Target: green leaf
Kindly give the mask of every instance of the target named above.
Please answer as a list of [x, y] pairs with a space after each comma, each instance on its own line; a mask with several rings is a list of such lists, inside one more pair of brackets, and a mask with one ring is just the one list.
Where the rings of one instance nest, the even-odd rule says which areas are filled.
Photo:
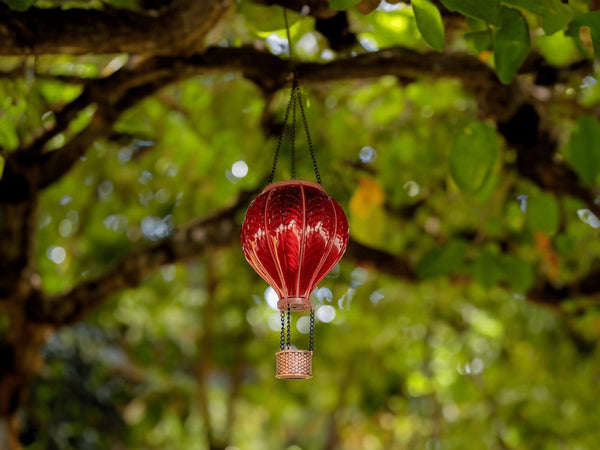
[[5, 164], [5, 161], [3, 157], [1, 155], [0, 157], [0, 179], [2, 179], [3, 172]]
[[566, 158], [582, 180], [589, 184], [593, 184], [600, 172], [600, 122], [595, 117], [589, 116], [584, 116], [579, 118], [575, 124], [571, 134], [569, 142], [563, 151]]
[[464, 241], [460, 240], [452, 240], [444, 248], [434, 248], [426, 253], [419, 262], [416, 269], [417, 273], [420, 278], [428, 278], [445, 275], [455, 271], [463, 265], [466, 249], [466, 245]]
[[348, 10], [358, 4], [360, 0], [329, 0], [329, 5], [332, 9], [340, 11]]
[[564, 31], [559, 31], [550, 36], [538, 36], [535, 41], [536, 47], [547, 61], [550, 64], [556, 66], [565, 66], [575, 61], [580, 58], [580, 53], [574, 39], [570, 36], [566, 35]]
[[450, 171], [453, 179], [460, 189], [471, 192], [477, 191], [485, 182], [490, 174], [498, 155], [499, 149], [499, 142], [498, 137], [494, 129], [490, 126], [482, 122], [472, 122], [456, 139], [450, 153]]
[[494, 52], [496, 72], [499, 78], [502, 83], [509, 84], [517, 71], [528, 55], [530, 48], [530, 41], [529, 30], [527, 22], [523, 16], [518, 10], [506, 7], [502, 7], [500, 14], [500, 28], [494, 31]]
[[445, 31], [440, 12], [436, 6], [428, 0], [412, 0], [411, 4], [413, 9], [418, 29], [424, 39], [431, 47], [440, 52], [443, 51], [445, 39]]
[[524, 9], [542, 17], [543, 21], [543, 29], [546, 35], [551, 35], [566, 27], [573, 17], [573, 7], [564, 3], [560, 0], [502, 0], [502, 3], [506, 5]]
[[473, 263], [472, 270], [472, 274], [476, 281], [484, 287], [488, 289], [502, 282], [508, 283], [511, 287], [520, 292], [524, 292], [533, 285], [534, 277], [532, 269], [527, 263], [511, 255], [507, 255], [484, 249]]
[[555, 234], [558, 229], [559, 223], [559, 208], [556, 199], [551, 194], [542, 194], [540, 195], [529, 199], [528, 202], [526, 214], [526, 223], [531, 230], [537, 231], [541, 231], [549, 235]]
[[10, 9], [18, 11], [25, 11], [31, 7], [36, 1], [37, 0], [2, 0], [2, 2], [6, 4]]
[[456, 11], [466, 16], [472, 17], [483, 20], [494, 25], [499, 25], [499, 16], [500, 4], [499, 0], [441, 0], [441, 1], [445, 7], [452, 11]]
[[477, 31], [466, 33], [464, 35], [465, 40], [471, 42], [476, 52], [480, 53], [487, 50], [491, 49], [492, 45], [492, 34], [490, 30], [486, 29], [486, 30]]
[[503, 279], [503, 270], [498, 255], [484, 249], [474, 262], [472, 268], [472, 275], [479, 284], [488, 289], [498, 284]]
[[[256, 32], [270, 32], [285, 29], [285, 20], [281, 8], [279, 7], [264, 6], [256, 4], [252, 2], [240, 2], [239, 7], [239, 11], [244, 17], [249, 27], [253, 28]], [[290, 27], [298, 21], [300, 17], [300, 15], [292, 11], [287, 11], [288, 23]]]
[[521, 292], [525, 292], [534, 284], [534, 274], [531, 266], [524, 261], [510, 255], [503, 255], [501, 262], [505, 280], [516, 290]]
[[595, 58], [600, 58], [600, 11], [596, 11], [594, 12], [590, 12], [578, 15], [573, 19], [569, 26], [567, 33], [575, 39], [583, 53], [591, 57], [583, 45], [580, 38], [579, 33], [581, 27], [588, 27], [592, 41]]

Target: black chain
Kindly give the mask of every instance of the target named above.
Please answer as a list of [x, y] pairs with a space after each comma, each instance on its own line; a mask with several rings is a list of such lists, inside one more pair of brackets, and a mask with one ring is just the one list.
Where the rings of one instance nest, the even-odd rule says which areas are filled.
[[271, 172], [268, 181], [269, 185], [273, 181], [277, 164], [278, 162], [280, 150], [287, 125], [288, 119], [292, 104], [295, 98], [295, 92], [293, 88], [290, 94], [290, 99], [286, 108], [284, 119], [281, 132], [279, 136], [277, 145], [273, 160]]
[[296, 165], [295, 146], [296, 114], [296, 97], [299, 92], [296, 80], [294, 75], [292, 91], [293, 92], [292, 109], [292, 123], [290, 132], [291, 144], [291, 178], [294, 179], [296, 178]]
[[285, 315], [283, 311], [280, 311], [281, 326], [280, 339], [280, 350], [284, 351], [285, 347]]
[[313, 351], [314, 347], [314, 311], [311, 307], [310, 316], [310, 321], [309, 342], [309, 351]]
[[305, 113], [300, 89], [298, 87], [297, 94], [298, 100], [300, 108], [301, 116], [303, 122], [310, 154], [313, 166], [314, 171], [318, 184], [321, 184], [321, 179], [316, 159], [313, 145], [311, 137], [309, 131], [308, 124]]
[[273, 182], [274, 177], [284, 136], [287, 126], [290, 110], [292, 110], [291, 143], [291, 178], [295, 180], [296, 174], [295, 138], [296, 128], [296, 101], [298, 101], [302, 121], [306, 136], [312, 163], [316, 179], [318, 184], [322, 184], [320, 174], [317, 163], [313, 144], [308, 127], [308, 123], [305, 112], [300, 88], [298, 82], [297, 72], [292, 54], [292, 44], [286, 9], [284, 7], [283, 12], [287, 39], [289, 60], [292, 67], [292, 87], [288, 104], [286, 108], [282, 129], [279, 137], [273, 160], [273, 163], [270, 175], [268, 179], [269, 184]]
[[290, 331], [291, 325], [291, 321], [290, 306], [288, 303], [287, 310], [287, 348], [291, 348], [291, 329]]

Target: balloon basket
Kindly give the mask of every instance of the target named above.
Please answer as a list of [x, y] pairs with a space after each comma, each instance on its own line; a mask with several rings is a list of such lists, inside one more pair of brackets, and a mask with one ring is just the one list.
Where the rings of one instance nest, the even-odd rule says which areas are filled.
[[308, 350], [299, 350], [287, 349], [276, 352], [276, 378], [281, 379], [308, 379], [312, 378], [312, 351]]

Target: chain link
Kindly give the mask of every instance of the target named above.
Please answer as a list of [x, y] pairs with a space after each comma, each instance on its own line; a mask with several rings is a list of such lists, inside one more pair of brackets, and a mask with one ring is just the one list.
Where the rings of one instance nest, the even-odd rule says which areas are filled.
[[286, 341], [287, 348], [291, 348], [291, 319], [290, 306], [288, 303], [287, 310], [287, 343]]
[[288, 52], [289, 58], [292, 68], [292, 87], [289, 101], [287, 105], [284, 117], [283, 126], [278, 141], [273, 160], [272, 168], [268, 181], [269, 184], [273, 182], [283, 140], [287, 127], [290, 111], [292, 111], [291, 142], [291, 178], [295, 180], [296, 174], [295, 136], [296, 130], [296, 100], [298, 103], [303, 126], [306, 136], [314, 172], [318, 184], [322, 184], [320, 174], [316, 160], [314, 146], [309, 132], [308, 123], [305, 112], [300, 88], [298, 82], [297, 72], [292, 54], [292, 45], [286, 9], [283, 7], [283, 12], [288, 43]]
[[293, 93], [292, 106], [292, 123], [290, 131], [291, 147], [291, 178], [294, 179], [296, 178], [296, 160], [295, 149], [296, 127], [296, 101], [299, 89], [297, 85], [296, 77], [294, 76], [292, 89]]
[[306, 135], [308, 145], [311, 158], [316, 179], [319, 185], [323, 183], [321, 183], [321, 178], [317, 163], [315, 156], [314, 148], [310, 134], [303, 104], [301, 92], [300, 88], [297, 89], [297, 94], [300, 111], [303, 124]]
[[281, 328], [280, 335], [280, 350], [284, 351], [285, 347], [285, 315], [283, 311], [280, 311]]
[[311, 308], [310, 313], [310, 321], [309, 342], [309, 351], [313, 351], [314, 347], [314, 309]]
[[290, 98], [285, 111], [284, 119], [281, 132], [278, 138], [278, 141], [274, 156], [273, 161], [271, 172], [268, 181], [269, 185], [273, 181], [279, 157], [281, 147], [287, 126], [290, 111], [296, 94], [293, 88], [290, 94]]

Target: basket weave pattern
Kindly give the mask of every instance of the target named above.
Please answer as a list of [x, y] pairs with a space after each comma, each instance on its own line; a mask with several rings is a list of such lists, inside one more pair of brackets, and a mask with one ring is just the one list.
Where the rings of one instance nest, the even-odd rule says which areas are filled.
[[312, 378], [312, 351], [302, 350], [296, 350], [286, 349], [276, 353], [276, 378], [283, 379], [305, 379]]

